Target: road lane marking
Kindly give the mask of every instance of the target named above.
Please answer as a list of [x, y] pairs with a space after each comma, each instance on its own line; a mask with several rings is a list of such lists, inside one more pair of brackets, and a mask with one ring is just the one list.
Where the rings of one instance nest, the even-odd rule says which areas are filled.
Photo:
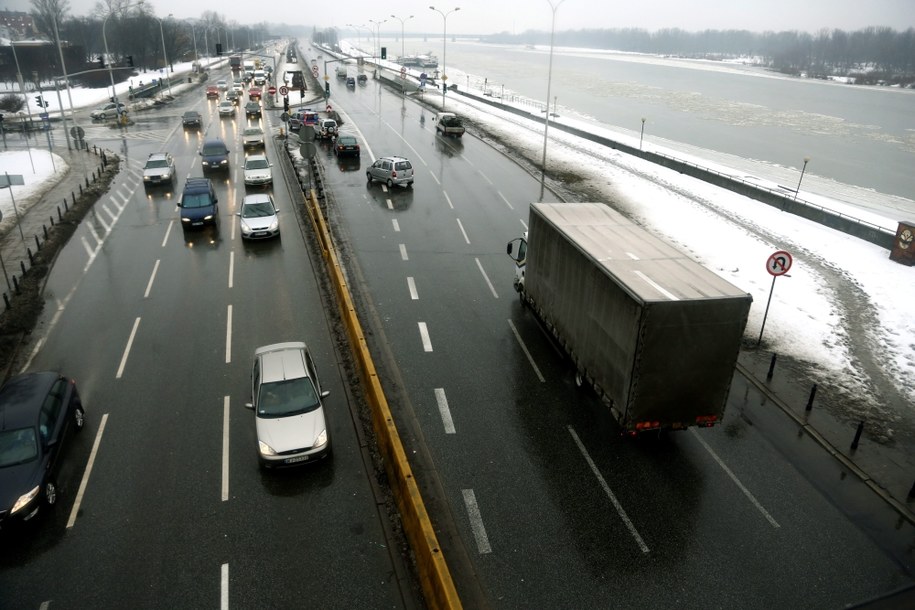
[[137, 317], [135, 321], [127, 343], [124, 350], [116, 376], [116, 379], [120, 379], [122, 376], [130, 350], [136, 334], [141, 318]]
[[435, 388], [434, 390], [435, 396], [444, 426], [445, 432], [448, 434], [452, 434], [456, 433], [453, 421], [448, 404], [444, 389], [442, 388]]
[[497, 191], [497, 193], [502, 199], [509, 208], [509, 209], [514, 210], [514, 208], [507, 198], [499, 191]]
[[90, 258], [94, 256], [94, 253], [93, 248], [91, 248], [85, 236], [81, 236], [81, 241], [87, 254]]
[[545, 383], [545, 378], [543, 376], [526, 346], [512, 321], [509, 318], [508, 322], [521, 348], [525, 354], [539, 379], [541, 383]]
[[229, 593], [228, 589], [229, 581], [229, 567], [227, 563], [221, 565], [221, 574], [220, 597], [220, 610], [228, 610], [229, 606]]
[[461, 219], [456, 219], [459, 227], [464, 238], [466, 243], [469, 245], [470, 241], [466, 232], [460, 220]]
[[231, 363], [231, 352], [232, 330], [232, 307], [233, 307], [230, 303], [227, 307], [227, 322], [226, 341], [225, 360], [226, 364]]
[[451, 200], [446, 191], [443, 191], [443, 194], [448, 204], [451, 209], [454, 209], [454, 207]]
[[524, 231], [526, 231], [528, 230], [528, 226], [524, 220], [525, 219], [520, 219], [520, 221], [523, 227]]
[[493, 285], [485, 271], [479, 259], [475, 257], [475, 260], [479, 270], [483, 276], [490, 290], [494, 297], [498, 299], [500, 297], [495, 290]]
[[573, 439], [604, 491], [607, 495], [614, 506], [618, 514], [644, 554], [649, 553], [649, 549], [631, 521], [625, 511], [596, 466], [579, 437], [571, 426], [566, 426]]
[[233, 241], [235, 240], [236, 232], [236, 227], [237, 217], [234, 215], [232, 215], [231, 218], [230, 237], [231, 235], [230, 240]]
[[93, 257], [97, 251], [98, 247], [103, 241], [94, 227], [91, 223], [87, 225], [88, 229], [96, 243], [96, 247], [93, 250]]
[[392, 200], [389, 198], [386, 199], [387, 208], [392, 211], [394, 210], [394, 208]]
[[95, 221], [101, 224], [106, 233], [110, 231], [110, 224], [102, 217], [101, 212], [105, 212], [109, 217], [113, 216], [111, 212], [107, 207], [105, 203], [100, 204], [100, 212], [95, 214], [94, 217]]
[[230, 254], [229, 269], [228, 286], [229, 290], [233, 288], [234, 272], [234, 250]]
[[419, 322], [418, 325], [424, 350], [426, 352], [432, 352], [433, 350], [427, 326], [425, 322]]
[[399, 244], [399, 248], [402, 260], [405, 261], [409, 260], [405, 244]]
[[75, 522], [88, 482], [106, 425], [108, 417], [108, 413], [104, 413], [102, 417], [90, 455], [82, 478], [78, 490], [66, 527], [68, 529], [72, 528]]
[[161, 247], [165, 247], [172, 228], [174, 224], [174, 220], [170, 220], [161, 245]]
[[400, 232], [400, 230], [399, 223], [397, 219], [392, 219], [393, 230], [396, 232]]
[[440, 186], [441, 186], [441, 182], [440, 181], [436, 175], [434, 171], [430, 170], [430, 173], [434, 181]]
[[155, 261], [154, 267], [151, 274], [144, 294], [144, 298], [148, 298], [156, 276], [160, 263], [160, 258]]
[[751, 492], [744, 486], [733, 472], [728, 467], [723, 461], [712, 449], [694, 428], [690, 428], [690, 431], [693, 435], [703, 446], [712, 457], [737, 486], [740, 490], [774, 528], [781, 528], [777, 522], [764, 508], [757, 500]]
[[473, 534], [476, 541], [479, 553], [484, 554], [491, 553], [492, 551], [488, 538], [476, 500], [475, 495], [472, 489], [461, 490], [470, 521]]
[[412, 276], [407, 278], [408, 289], [412, 300], [418, 300], [419, 298], [414, 279]]
[[493, 185], [494, 184], [491, 179], [489, 179], [487, 175], [481, 171], [479, 169], [478, 172], [490, 185]]
[[229, 429], [230, 397], [225, 395], [224, 400], [223, 435], [222, 468], [222, 501], [227, 501], [229, 497]]

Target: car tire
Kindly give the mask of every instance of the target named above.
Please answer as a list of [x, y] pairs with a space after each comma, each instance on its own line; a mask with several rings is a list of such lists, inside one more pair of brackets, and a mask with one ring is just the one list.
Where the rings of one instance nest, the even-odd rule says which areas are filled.
[[74, 423], [77, 432], [81, 431], [84, 427], [85, 423], [85, 414], [83, 409], [78, 405], [74, 411]]
[[373, 183], [373, 179], [371, 173], [367, 171], [366, 173], [368, 184], [372, 184]]
[[58, 494], [56, 485], [53, 480], [50, 480], [45, 483], [44, 490], [44, 497], [45, 501], [48, 506], [54, 506], [56, 503], [58, 498]]

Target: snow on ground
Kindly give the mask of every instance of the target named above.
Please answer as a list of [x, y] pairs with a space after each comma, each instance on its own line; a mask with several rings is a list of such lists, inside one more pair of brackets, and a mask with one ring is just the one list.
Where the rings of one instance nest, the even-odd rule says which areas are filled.
[[[776, 280], [763, 340], [767, 349], [808, 363], [829, 385], [838, 385], [872, 416], [884, 420], [882, 434], [891, 438], [897, 425], [915, 432], [915, 316], [911, 315], [915, 297], [914, 269], [890, 261], [886, 250], [755, 201], [554, 129], [549, 131], [548, 171], [580, 176], [583, 182], [571, 186], [598, 201], [613, 201], [615, 206], [749, 293], [755, 298], [746, 334], [754, 339], [759, 335], [772, 281], [764, 266], [770, 254], [783, 249], [793, 253], [795, 263], [789, 274]], [[448, 110], [459, 112], [470, 124], [482, 126], [491, 137], [538, 166], [543, 144], [543, 125], [460, 95], [447, 94]], [[888, 208], [915, 210], [911, 201], [871, 192], [867, 211], [851, 205], [842, 197], [834, 198], [855, 188], [805, 179], [802, 197], [817, 204], [895, 231], [897, 212], [879, 213]], [[726, 159], [710, 150], [700, 156], [681, 147], [666, 148], [653, 140], [651, 149], [735, 176], [749, 176], [775, 190], [785, 182], [773, 167], [743, 159]], [[55, 176], [48, 155], [32, 151], [37, 171], [31, 174], [26, 151], [0, 153], [0, 169], [25, 175], [28, 183], [15, 197], [27, 199]], [[903, 398], [903, 404], [885, 405], [873, 395], [873, 375], [861, 353], [871, 353], [874, 362]], [[74, 91], [74, 105], [94, 105], [107, 99], [107, 93]], [[610, 132], [600, 134], [638, 147], [638, 134], [625, 130]], [[862, 324], [854, 303], [875, 316], [872, 324]], [[432, 90], [423, 94], [427, 104], [440, 105], [441, 94]], [[0, 194], [0, 207], [6, 216], [10, 197], [6, 188]], [[463, 74], [451, 67], [453, 82], [462, 82]], [[594, 128], [583, 121], [578, 127]]]

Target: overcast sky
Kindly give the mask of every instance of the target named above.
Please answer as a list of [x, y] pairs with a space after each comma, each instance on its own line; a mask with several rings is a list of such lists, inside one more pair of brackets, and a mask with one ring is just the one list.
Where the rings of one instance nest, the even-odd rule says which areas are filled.
[[[892, 27], [900, 31], [915, 26], [915, 0], [641, 0], [637, 2], [605, 0], [564, 0], [556, 12], [556, 30], [588, 28], [618, 28], [631, 27], [652, 30], [675, 27], [691, 31], [707, 29], [790, 30], [816, 31], [822, 28], [854, 30], [873, 25]], [[442, 30], [443, 16], [429, 9], [428, 2], [408, 0], [380, 3], [375, 0], [345, 0], [334, 2], [296, 3], [269, 1], [260, 3], [240, 2], [216, 3], [210, 6], [185, 0], [148, 0], [159, 17], [171, 14], [178, 18], [198, 18], [204, 9], [214, 10], [226, 19], [243, 25], [261, 22], [343, 27], [349, 23], [360, 25], [387, 19], [380, 31], [394, 33], [401, 29], [400, 21], [391, 18], [391, 13], [403, 18], [415, 15], [403, 25], [406, 32], [437, 32]], [[460, 6], [460, 11], [447, 17], [448, 33], [463, 34], [481, 34], [505, 31], [519, 33], [529, 29], [550, 30], [552, 13], [550, 3], [555, 6], [558, 0], [457, 0], [453, 3], [439, 4], [435, 1], [435, 6], [445, 12]], [[90, 15], [97, 0], [70, 0], [71, 14], [77, 16]], [[30, 11], [31, 5], [28, 0], [3, 0], [4, 9]]]

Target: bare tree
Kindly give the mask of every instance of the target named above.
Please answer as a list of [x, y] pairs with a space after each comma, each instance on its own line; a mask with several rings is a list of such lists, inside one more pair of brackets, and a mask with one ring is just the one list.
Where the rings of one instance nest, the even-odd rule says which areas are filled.
[[58, 43], [55, 25], [59, 26], [70, 9], [69, 0], [30, 0], [32, 7], [31, 13], [35, 27], [40, 32], [44, 34], [50, 39]]

